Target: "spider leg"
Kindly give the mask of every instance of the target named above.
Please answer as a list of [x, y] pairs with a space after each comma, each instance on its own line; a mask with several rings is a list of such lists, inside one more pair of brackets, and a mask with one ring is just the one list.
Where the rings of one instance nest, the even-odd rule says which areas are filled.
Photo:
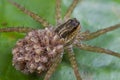
[[12, 1], [13, 0], [8, 0], [8, 1], [19, 9], [23, 12], [31, 17], [35, 20], [40, 23], [45, 27], [47, 27], [51, 26], [46, 20], [34, 13], [26, 9], [22, 6], [18, 4], [17, 3]]
[[7, 28], [0, 28], [0, 32], [19, 32], [26, 33], [35, 29], [31, 28], [25, 27], [9, 27]]
[[78, 80], [82, 80], [82, 79], [79, 72], [77, 63], [75, 57], [72, 47], [73, 46], [67, 47], [67, 50], [66, 48], [68, 56], [72, 66], [74, 70], [75, 75], [77, 79]]
[[[45, 76], [44, 80], [49, 80], [52, 75], [55, 71], [57, 67], [62, 60], [62, 58], [61, 54], [57, 56], [54, 62], [50, 68], [47, 72]], [[62, 55], [63, 55], [63, 54], [62, 53]]]
[[85, 50], [93, 52], [103, 53], [107, 54], [120, 58], [120, 54], [116, 52], [114, 52], [110, 50], [98, 47], [85, 44], [81, 43], [75, 43], [74, 45], [81, 49], [81, 50]]
[[56, 0], [56, 21], [58, 25], [60, 23], [62, 18], [61, 15], [61, 7], [60, 9], [61, 4], [61, 0]]
[[[86, 33], [86, 35], [84, 34], [85, 35], [80, 37], [82, 37], [82, 40], [90, 40], [95, 38], [101, 35], [114, 30], [118, 28], [120, 28], [120, 24], [116, 24], [116, 25], [108, 27], [109, 28], [102, 29], [92, 33]], [[81, 33], [80, 35], [82, 35]]]
[[68, 9], [64, 17], [64, 19], [65, 21], [70, 18], [70, 16], [76, 6], [79, 1], [80, 0], [74, 0]]

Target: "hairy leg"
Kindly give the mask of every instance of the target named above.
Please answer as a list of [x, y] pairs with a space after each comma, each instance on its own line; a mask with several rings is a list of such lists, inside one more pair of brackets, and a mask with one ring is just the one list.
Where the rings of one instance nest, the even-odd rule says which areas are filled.
[[55, 61], [47, 72], [45, 76], [44, 80], [50, 80], [50, 78], [55, 71], [57, 67], [62, 60], [62, 56], [60, 56], [64, 54], [61, 54], [57, 56], [55, 60]]
[[0, 28], [0, 32], [19, 32], [26, 33], [35, 29], [31, 28], [23, 27], [8, 27], [6, 28]]
[[73, 69], [74, 69], [75, 77], [76, 75], [77, 80], [82, 80], [82, 79], [79, 72], [77, 63], [75, 57], [72, 47], [73, 46], [69, 46], [66, 50], [67, 50], [67, 53], [70, 61]]
[[[83, 40], [90, 40], [95, 38], [106, 33], [117, 29], [120, 28], [120, 24], [116, 24], [116, 25], [108, 27], [109, 28], [102, 29], [92, 33], [87, 32], [89, 33], [84, 33], [79, 35], [79, 38]], [[82, 37], [82, 35], [83, 35], [83, 36]]]
[[82, 50], [84, 50], [94, 52], [103, 53], [107, 54], [120, 58], [120, 53], [114, 52], [110, 50], [98, 47], [92, 46], [86, 44], [80, 43], [75, 43], [74, 45], [81, 49]]
[[58, 25], [60, 23], [62, 19], [61, 14], [61, 7], [60, 9], [61, 5], [61, 0], [56, 0], [56, 21]]
[[71, 4], [66, 13], [64, 17], [64, 19], [65, 21], [70, 18], [70, 16], [77, 4], [80, 0], [73, 0], [72, 4]]
[[15, 2], [11, 1], [13, 0], [8, 0], [8, 1], [19, 9], [26, 14], [30, 16], [35, 20], [40, 23], [45, 27], [47, 27], [51, 26], [47, 21], [36, 14], [26, 9], [20, 5]]

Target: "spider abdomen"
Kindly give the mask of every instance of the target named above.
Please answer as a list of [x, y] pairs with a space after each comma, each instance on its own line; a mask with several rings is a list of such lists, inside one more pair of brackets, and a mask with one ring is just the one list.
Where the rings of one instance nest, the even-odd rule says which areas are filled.
[[28, 33], [25, 38], [18, 41], [17, 42], [15, 47], [12, 52], [13, 54], [13, 65], [14, 65], [16, 69], [28, 74], [29, 73], [39, 73], [47, 71], [50, 67], [54, 61], [54, 58], [59, 54], [63, 52], [63, 47], [64, 43], [63, 39], [58, 36], [53, 30], [52, 28], [45, 28], [47, 29], [39, 30], [34, 30]]

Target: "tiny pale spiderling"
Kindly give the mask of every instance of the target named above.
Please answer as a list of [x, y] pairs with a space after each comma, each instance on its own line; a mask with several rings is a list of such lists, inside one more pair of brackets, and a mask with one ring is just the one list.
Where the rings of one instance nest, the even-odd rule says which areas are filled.
[[46, 73], [44, 79], [45, 80], [49, 80], [52, 75], [56, 69], [59, 63], [61, 62], [64, 55], [64, 51], [66, 51], [72, 67], [74, 71], [75, 77], [76, 75], [76, 80], [82, 80], [82, 75], [81, 77], [80, 73], [78, 69], [78, 66], [73, 49], [73, 46], [75, 46], [82, 50], [85, 50], [94, 52], [103, 53], [114, 56], [119, 58], [120, 56], [120, 54], [107, 49], [102, 48], [89, 45], [88, 45], [82, 42], [85, 41], [91, 40], [110, 31], [120, 28], [120, 24], [117, 24], [104, 29], [99, 30], [91, 33], [86, 31], [87, 32], [81, 32], [81, 26], [79, 21], [75, 18], [70, 18], [70, 16], [72, 13], [78, 2], [82, 1], [80, 0], [74, 0], [68, 9], [63, 19], [62, 20], [61, 13], [61, 0], [56, 0], [56, 26], [54, 26], [44, 19], [36, 14], [26, 9], [22, 6], [18, 4], [18, 3], [11, 0], [7, 0], [24, 13], [28, 15], [41, 24], [46, 28], [44, 29], [37, 29], [22, 27], [16, 27], [4, 28], [0, 28], [0, 32], [17, 32], [26, 33], [26, 35], [23, 39], [19, 39], [16, 43], [16, 44], [12, 51], [13, 56], [13, 60], [12, 61], [15, 68], [26, 74], [36, 73], [39, 74]]

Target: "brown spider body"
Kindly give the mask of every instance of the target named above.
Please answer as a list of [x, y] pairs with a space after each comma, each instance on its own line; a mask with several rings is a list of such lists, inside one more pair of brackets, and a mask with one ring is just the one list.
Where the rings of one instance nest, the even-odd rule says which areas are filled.
[[17, 41], [15, 48], [14, 47], [12, 54], [13, 52], [13, 64], [16, 68], [17, 70], [21, 70], [23, 72], [27, 74], [30, 73], [36, 73], [34, 72], [41, 74], [42, 72], [46, 72], [50, 67], [53, 63], [57, 56], [60, 55], [62, 56], [64, 54], [60, 54], [64, 51], [63, 47], [67, 45], [68, 47], [73, 40], [76, 36], [79, 30], [79, 22], [75, 19], [69, 19], [68, 21], [63, 24], [62, 24], [54, 30], [52, 27], [48, 28], [47, 28], [44, 30], [33, 30], [28, 33], [24, 39], [21, 39]]
[[67, 54], [71, 63], [73, 69], [77, 80], [82, 80], [82, 79], [79, 72], [77, 63], [75, 57], [73, 49], [73, 46], [75, 46], [81, 49], [81, 50], [85, 50], [94, 52], [103, 53], [115, 56], [119, 58], [120, 58], [120, 54], [107, 49], [97, 47], [88, 45], [80, 42], [90, 40], [95, 38], [110, 31], [120, 28], [120, 24], [115, 25], [104, 29], [102, 29], [92, 33], [88, 32], [80, 32], [81, 27], [79, 21], [76, 20], [78, 19], [72, 18], [74, 19], [70, 19], [70, 16], [78, 2], [80, 1], [78, 0], [73, 0], [73, 2], [70, 6], [65, 15], [63, 21], [65, 21], [65, 22], [61, 24], [61, 20], [62, 20], [60, 7], [61, 5], [61, 0], [56, 0], [56, 26], [57, 24], [56, 28], [52, 28], [50, 23], [47, 22], [47, 21], [36, 14], [26, 9], [15, 2], [11, 1], [13, 0], [7, 0], [11, 3], [18, 8], [23, 12], [30, 16], [35, 20], [40, 23], [45, 27], [49, 27], [47, 28], [42, 30], [38, 30], [30, 28], [21, 28], [23, 27], [15, 28], [2, 28], [1, 27], [0, 32], [20, 32], [27, 33], [26, 37], [25, 38], [18, 41], [17, 42], [15, 47], [13, 50], [13, 65], [19, 70], [20, 70], [25, 73], [34, 73], [34, 72], [42, 74], [42, 72], [46, 72], [46, 74], [44, 80], [49, 80], [59, 63], [61, 62], [64, 51], [65, 49], [67, 52]]

